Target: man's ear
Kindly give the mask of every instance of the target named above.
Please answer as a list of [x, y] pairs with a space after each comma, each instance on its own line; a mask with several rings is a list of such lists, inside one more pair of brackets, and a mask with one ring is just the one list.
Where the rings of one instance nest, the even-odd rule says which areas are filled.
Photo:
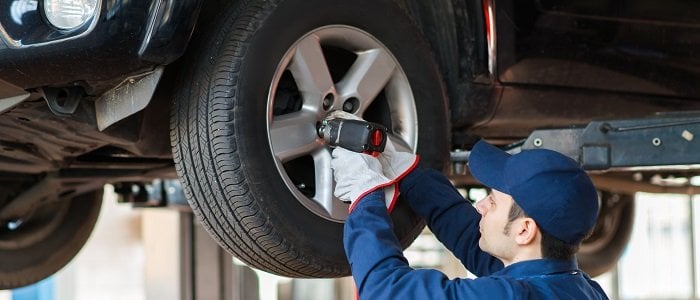
[[520, 245], [527, 245], [535, 242], [539, 232], [538, 226], [532, 218], [525, 217], [518, 220], [517, 225], [512, 228], [516, 234], [515, 239], [516, 243]]

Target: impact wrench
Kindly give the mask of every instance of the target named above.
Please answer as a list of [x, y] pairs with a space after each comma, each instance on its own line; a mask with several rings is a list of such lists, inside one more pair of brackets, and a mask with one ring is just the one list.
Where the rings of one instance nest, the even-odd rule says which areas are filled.
[[317, 130], [319, 137], [323, 138], [331, 147], [340, 147], [354, 152], [370, 154], [376, 157], [380, 153], [384, 150], [387, 140], [387, 129], [383, 125], [366, 121], [338, 118], [326, 118], [320, 124]]

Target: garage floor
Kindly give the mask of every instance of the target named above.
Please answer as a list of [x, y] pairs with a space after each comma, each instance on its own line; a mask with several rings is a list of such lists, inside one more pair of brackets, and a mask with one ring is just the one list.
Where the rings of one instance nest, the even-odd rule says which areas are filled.
[[[50, 279], [35, 286], [13, 291], [0, 291], [0, 300], [97, 300], [207, 299], [216, 300], [263, 299], [267, 300], [328, 299], [353, 299], [353, 284], [349, 278], [335, 279], [294, 280], [256, 271], [238, 264], [214, 242], [192, 218], [191, 213], [168, 209], [136, 209], [116, 202], [116, 197], [108, 185], [100, 220], [87, 245], [73, 262]], [[700, 299], [700, 280], [697, 276], [700, 238], [696, 216], [700, 216], [700, 198], [693, 201], [686, 195], [638, 194], [635, 226], [631, 241], [616, 270], [595, 278], [601, 283], [611, 299]], [[467, 277], [471, 276], [439, 243], [429, 232], [425, 231], [405, 254], [414, 267], [440, 268], [451, 277]]]

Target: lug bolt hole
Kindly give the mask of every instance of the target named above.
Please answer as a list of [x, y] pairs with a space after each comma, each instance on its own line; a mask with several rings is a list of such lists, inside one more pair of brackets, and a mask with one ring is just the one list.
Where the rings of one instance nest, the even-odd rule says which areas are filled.
[[324, 97], [323, 101], [322, 106], [323, 104], [323, 109], [326, 111], [330, 110], [332, 108], [334, 100], [334, 98], [333, 94], [328, 94]]
[[353, 97], [348, 99], [343, 103], [343, 110], [346, 112], [353, 113], [357, 111], [359, 107], [359, 100], [356, 98]]

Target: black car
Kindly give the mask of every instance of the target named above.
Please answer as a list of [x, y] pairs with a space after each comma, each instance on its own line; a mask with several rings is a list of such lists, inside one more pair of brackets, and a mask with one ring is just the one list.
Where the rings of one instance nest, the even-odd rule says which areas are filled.
[[[665, 178], [695, 176], [693, 167], [672, 168], [656, 154], [674, 153], [673, 140], [654, 136], [653, 148], [636, 147], [635, 155], [615, 150], [631, 146], [627, 142], [613, 146], [581, 142], [589, 122], [600, 120], [605, 132], [628, 133], [647, 143], [647, 131], [681, 125], [697, 128], [698, 116], [688, 112], [700, 109], [700, 1], [607, 1], [329, 0], [81, 0], [0, 0], [0, 231], [0, 289], [31, 284], [56, 272], [80, 250], [90, 233], [100, 210], [102, 185], [111, 183], [128, 187], [119, 190], [125, 197], [140, 193], [131, 189], [158, 179], [179, 179], [192, 210], [222, 247], [251, 266], [277, 274], [294, 277], [336, 277], [350, 274], [340, 238], [348, 207], [334, 198], [329, 148], [317, 134], [318, 123], [331, 111], [343, 110], [386, 126], [394, 143], [420, 154], [422, 166], [446, 171], [458, 187], [467, 189], [479, 185], [464, 171], [463, 156], [479, 138], [512, 150], [539, 147], [561, 148], [595, 171], [602, 202], [599, 222], [578, 256], [582, 268], [595, 276], [614, 266], [629, 238], [634, 210], [633, 193], [639, 190], [660, 191]], [[401, 200], [392, 214], [396, 233], [405, 247], [409, 245], [425, 225]], [[691, 152], [682, 152], [675, 163], [697, 163]], [[696, 147], [691, 130], [685, 130], [686, 147]]]

